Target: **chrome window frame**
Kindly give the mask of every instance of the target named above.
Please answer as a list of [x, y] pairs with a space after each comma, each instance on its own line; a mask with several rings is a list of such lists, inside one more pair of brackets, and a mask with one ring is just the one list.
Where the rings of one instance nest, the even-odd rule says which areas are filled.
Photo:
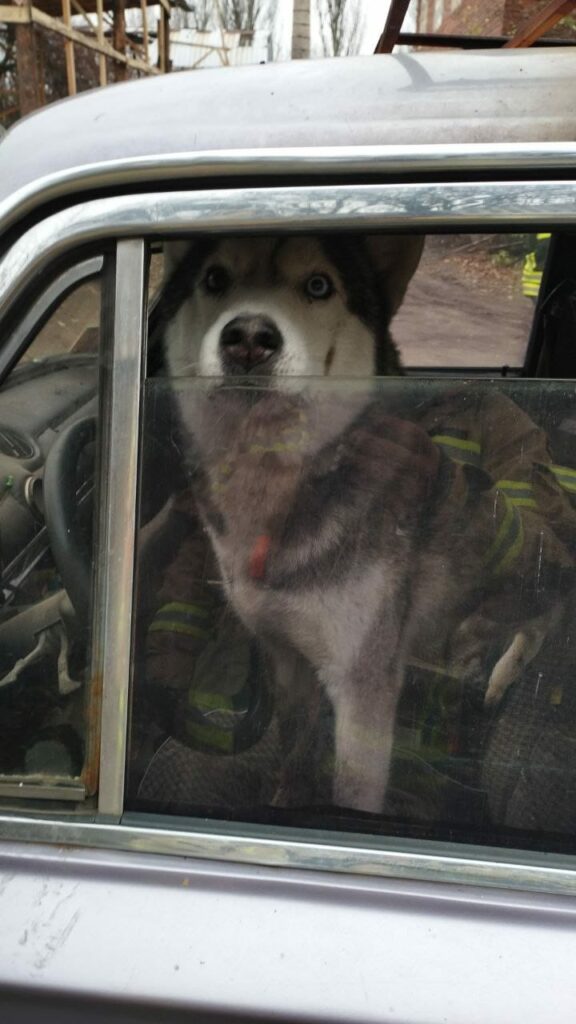
[[19, 291], [45, 272], [50, 263], [73, 247], [98, 243], [110, 238], [158, 238], [189, 233], [291, 233], [295, 231], [346, 230], [433, 231], [445, 226], [461, 231], [479, 224], [493, 229], [500, 225], [535, 227], [544, 221], [550, 226], [576, 222], [576, 212], [570, 194], [576, 181], [541, 181], [334, 185], [234, 188], [200, 191], [153, 192], [107, 199], [96, 199], [57, 213], [30, 229], [12, 247], [0, 263], [0, 321]]
[[4, 230], [43, 205], [83, 192], [88, 193], [97, 189], [150, 185], [159, 190], [163, 184], [182, 180], [237, 179], [258, 177], [283, 178], [325, 175], [341, 178], [352, 175], [463, 174], [489, 171], [550, 174], [558, 170], [571, 170], [576, 164], [576, 142], [537, 141], [521, 143], [435, 143], [407, 145], [399, 144], [354, 146], [285, 147], [281, 148], [202, 150], [120, 157], [57, 170], [28, 183], [0, 203], [0, 222]]
[[[295, 186], [144, 194], [95, 200], [52, 215], [17, 240], [0, 265], [0, 318], [12, 308], [22, 290], [40, 278], [54, 260], [77, 247], [117, 239], [116, 314], [114, 318], [110, 389], [105, 389], [103, 431], [111, 441], [122, 436], [124, 444], [110, 444], [103, 459], [101, 485], [105, 499], [100, 543], [112, 555], [110, 567], [98, 575], [96, 606], [96, 665], [102, 669], [104, 713], [102, 723], [101, 782], [99, 793], [99, 820], [95, 823], [44, 816], [42, 821], [19, 813], [0, 816], [0, 837], [185, 855], [208, 859], [406, 878], [421, 878], [547, 892], [576, 892], [576, 864], [561, 856], [516, 852], [513, 861], [499, 849], [453, 846], [447, 852], [436, 844], [340, 834], [319, 842], [312, 833], [266, 829], [191, 822], [188, 829], [168, 818], [157, 818], [156, 827], [122, 811], [129, 677], [135, 521], [138, 466], [136, 459], [145, 340], [145, 241], [195, 233], [271, 233], [326, 230], [391, 231], [512, 227], [529, 230], [542, 225], [576, 226], [575, 181], [508, 182]], [[122, 479], [124, 495], [114, 498], [113, 479]]]

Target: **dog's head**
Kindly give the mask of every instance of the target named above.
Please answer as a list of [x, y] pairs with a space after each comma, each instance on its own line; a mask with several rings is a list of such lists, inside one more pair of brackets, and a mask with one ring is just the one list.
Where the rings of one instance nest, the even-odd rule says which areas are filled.
[[390, 320], [400, 304], [420, 256], [423, 241], [415, 237], [386, 236], [365, 238], [332, 235], [320, 239], [312, 236], [244, 237], [165, 245], [166, 275], [161, 312], [165, 325], [166, 362], [170, 373], [177, 376], [190, 375], [223, 379], [249, 375], [272, 378], [320, 376], [361, 377], [399, 372], [399, 358], [387, 331]]

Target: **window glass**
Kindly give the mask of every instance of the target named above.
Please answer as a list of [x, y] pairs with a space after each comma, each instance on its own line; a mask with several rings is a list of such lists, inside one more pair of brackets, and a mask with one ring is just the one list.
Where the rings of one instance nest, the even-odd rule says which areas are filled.
[[38, 325], [31, 323], [26, 349], [0, 389], [0, 797], [22, 796], [77, 798], [94, 787], [95, 727], [87, 728], [93, 694], [90, 685], [90, 616], [93, 549], [94, 477], [97, 414], [100, 280], [93, 277], [73, 287], [79, 273], [73, 268], [50, 286], [48, 307], [41, 298], [36, 306]]
[[[549, 236], [515, 235], [467, 235], [429, 236], [422, 257], [394, 323], [394, 336], [407, 367], [497, 367], [505, 365], [515, 369], [523, 365], [534, 305], [540, 284]], [[497, 331], [492, 330], [495, 322], [499, 326]]]
[[37, 360], [69, 352], [74, 353], [96, 352], [98, 348], [100, 319], [100, 285], [98, 280], [91, 280], [75, 288], [60, 304], [57, 310], [38, 332], [32, 343], [22, 357], [23, 361]]
[[[421, 256], [423, 241], [413, 236], [195, 240], [165, 244], [164, 280], [150, 323], [150, 370], [144, 393], [128, 807], [142, 811], [525, 845], [561, 846], [576, 830], [574, 651], [571, 628], [576, 544], [576, 412], [574, 383], [453, 373], [469, 366], [469, 343], [475, 318], [457, 291], [453, 299], [461, 333], [446, 355], [446, 378], [405, 376], [392, 339]], [[501, 277], [527, 308], [524, 336], [495, 302], [489, 326], [492, 367], [508, 363], [512, 333], [520, 371], [536, 306], [522, 291], [523, 264], [537, 239], [512, 237], [515, 276]], [[428, 251], [506, 251], [505, 238], [434, 238]], [[422, 366], [437, 312], [431, 289], [428, 314], [413, 331]]]

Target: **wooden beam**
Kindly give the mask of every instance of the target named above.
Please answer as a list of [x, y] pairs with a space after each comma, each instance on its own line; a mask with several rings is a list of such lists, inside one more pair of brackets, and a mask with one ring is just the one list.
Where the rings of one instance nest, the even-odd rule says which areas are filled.
[[155, 67], [133, 58], [128, 57], [124, 54], [116, 50], [105, 41], [100, 44], [96, 38], [80, 32], [73, 28], [67, 28], [60, 20], [47, 15], [36, 7], [31, 8], [33, 22], [49, 30], [71, 39], [78, 44], [126, 65], [146, 73], [155, 74], [159, 73]]
[[21, 117], [37, 109], [45, 103], [44, 87], [41, 78], [41, 66], [38, 57], [36, 31], [32, 23], [16, 25], [15, 34], [18, 104]]
[[528, 47], [547, 31], [554, 26], [566, 15], [576, 9], [576, 0], [552, 0], [547, 6], [525, 22], [511, 39], [505, 44], [503, 48], [511, 48]]
[[[104, 23], [103, 0], [96, 0], [97, 18], [97, 39], [100, 46], [105, 42], [104, 29]], [[101, 51], [99, 54], [99, 84], [102, 87], [107, 85], [107, 71], [106, 56]]]
[[146, 0], [141, 0], [141, 6], [143, 30], [143, 39], [145, 60], [149, 62], [149, 37], [147, 19], [147, 7]]
[[27, 24], [31, 23], [32, 19], [29, 6], [18, 6], [0, 5], [0, 22], [20, 24]]
[[391, 53], [397, 42], [409, 6], [410, 0], [391, 0], [390, 6], [384, 27], [374, 52], [378, 54]]
[[[398, 39], [398, 45], [445, 48], [478, 49], [501, 49], [511, 38], [507, 36], [476, 36], [453, 34], [406, 32], [402, 31]], [[552, 48], [557, 47], [576, 47], [576, 38], [568, 39], [562, 39], [555, 37], [545, 36], [537, 39], [532, 45], [537, 48], [547, 46]]]
[[164, 26], [163, 35], [164, 58], [163, 60], [165, 74], [171, 71], [170, 49], [170, 10], [162, 7], [161, 14], [161, 20]]
[[161, 73], [167, 73], [170, 69], [170, 46], [169, 23], [169, 16], [163, 7], [160, 11], [160, 17], [157, 23], [158, 66]]
[[[113, 37], [113, 47], [116, 52], [120, 52], [124, 54], [126, 50], [126, 23], [125, 12], [126, 0], [114, 0]], [[126, 79], [127, 65], [123, 62], [118, 62], [114, 69], [114, 81], [122, 81]]]
[[[69, 39], [65, 39], [64, 41], [67, 82], [69, 96], [75, 95], [77, 91], [74, 49], [74, 42]], [[69, 29], [71, 26], [71, 9], [70, 0], [62, 0], [62, 15], [64, 23]]]
[[157, 22], [157, 50], [158, 54], [157, 61], [158, 70], [163, 74], [165, 71], [163, 62], [164, 56], [164, 50], [163, 39], [164, 23], [161, 17]]
[[90, 31], [94, 31], [94, 26], [85, 10], [79, 0], [71, 0], [71, 7], [74, 8], [76, 13], [83, 17], [87, 27]]

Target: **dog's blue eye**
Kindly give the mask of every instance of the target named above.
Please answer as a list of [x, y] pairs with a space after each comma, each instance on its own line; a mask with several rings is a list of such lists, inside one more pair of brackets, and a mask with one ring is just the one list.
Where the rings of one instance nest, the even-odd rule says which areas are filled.
[[334, 288], [331, 278], [325, 274], [316, 273], [306, 280], [305, 287], [306, 294], [313, 299], [327, 299], [333, 292]]
[[227, 271], [222, 266], [211, 266], [206, 272], [204, 278], [204, 284], [206, 291], [212, 294], [220, 294], [226, 290], [230, 283], [230, 277]]

